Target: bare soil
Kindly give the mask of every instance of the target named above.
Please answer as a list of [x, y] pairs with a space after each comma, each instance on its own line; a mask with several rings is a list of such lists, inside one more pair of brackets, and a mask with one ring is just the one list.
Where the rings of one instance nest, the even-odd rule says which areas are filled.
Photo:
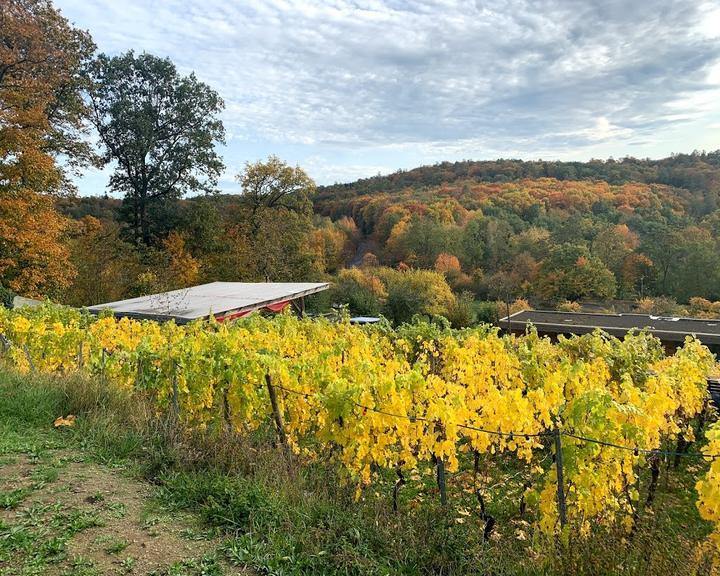
[[[17, 549], [0, 557], [0, 575], [27, 574], [34, 563], [42, 564], [41, 574], [184, 574], [176, 568], [184, 562], [191, 562], [213, 552], [219, 543], [206, 532], [197, 517], [185, 514], [169, 514], [157, 506], [152, 497], [152, 487], [123, 475], [122, 471], [87, 461], [70, 452], [54, 451], [39, 459], [27, 454], [4, 457], [0, 462], [0, 494], [5, 498], [0, 503], [0, 528], [27, 531], [34, 540], [26, 549]], [[55, 537], [65, 541], [62, 552], [51, 558], [31, 559], [32, 555]]]

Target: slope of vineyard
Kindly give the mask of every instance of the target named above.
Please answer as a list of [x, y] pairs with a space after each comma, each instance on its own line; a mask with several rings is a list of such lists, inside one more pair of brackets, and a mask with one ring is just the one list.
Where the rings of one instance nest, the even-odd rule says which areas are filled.
[[[515, 454], [527, 486], [522, 498], [543, 534], [558, 533], [567, 516], [567, 530], [585, 536], [596, 525], [623, 525], [630, 532], [641, 511], [638, 488], [642, 471], [657, 466], [662, 450], [673, 449], [678, 439], [693, 440], [693, 419], [706, 410], [706, 378], [714, 357], [692, 337], [674, 355], [666, 357], [658, 341], [643, 332], [620, 341], [598, 333], [553, 344], [531, 332], [522, 337], [499, 337], [493, 328], [453, 331], [440, 324], [418, 324], [365, 330], [340, 321], [300, 320], [286, 314], [272, 320], [257, 317], [236, 324], [196, 323], [185, 326], [83, 315], [75, 310], [48, 306], [1, 312], [0, 329], [6, 340], [5, 360], [21, 371], [60, 373], [87, 371], [108, 386], [129, 390], [152, 401], [158, 412], [173, 413], [186, 426], [211, 433], [229, 426], [241, 435], [271, 423], [281, 442], [303, 459], [330, 458], [336, 460], [360, 494], [385, 470], [394, 470], [402, 480], [434, 465], [443, 499], [443, 476], [465, 469], [481, 455]], [[709, 520], [718, 522], [717, 460], [700, 486], [700, 512]], [[712, 430], [706, 456], [717, 453], [717, 430]], [[560, 443], [563, 467], [553, 464]], [[558, 485], [562, 486], [563, 503], [559, 506]]]

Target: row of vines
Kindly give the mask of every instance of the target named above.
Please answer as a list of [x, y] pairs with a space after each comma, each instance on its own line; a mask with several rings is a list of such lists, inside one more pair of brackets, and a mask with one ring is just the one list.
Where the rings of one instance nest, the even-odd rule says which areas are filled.
[[[199, 322], [183, 326], [88, 315], [55, 306], [12, 311], [0, 308], [0, 330], [4, 343], [4, 361], [23, 371], [66, 373], [80, 370], [98, 377], [108, 384], [151, 397], [160, 412], [174, 412], [186, 427], [211, 430], [229, 426], [241, 435], [271, 423], [288, 450], [310, 460], [321, 455], [336, 459], [344, 474], [361, 489], [389, 470], [402, 478], [429, 464], [443, 474], [457, 471], [462, 463], [480, 455], [511, 454], [524, 463], [531, 479], [523, 499], [536, 518], [539, 529], [550, 535], [561, 530], [561, 499], [563, 523], [580, 534], [587, 534], [593, 525], [623, 525], [630, 531], [637, 513], [641, 473], [657, 469], [658, 452], [694, 439], [693, 421], [708, 408], [706, 377], [715, 359], [698, 341], [691, 338], [673, 355], [666, 356], [658, 340], [643, 332], [619, 340], [600, 333], [551, 342], [530, 331], [523, 337], [501, 337], [490, 327], [455, 332], [438, 323], [362, 328], [343, 322], [301, 319], [284, 314], [270, 320], [258, 316], [233, 324]], [[709, 467], [697, 484], [699, 514], [719, 527], [712, 538], [720, 545], [720, 459], [720, 424], [710, 426], [704, 451]], [[563, 478], [559, 479], [554, 451], [560, 446]]]

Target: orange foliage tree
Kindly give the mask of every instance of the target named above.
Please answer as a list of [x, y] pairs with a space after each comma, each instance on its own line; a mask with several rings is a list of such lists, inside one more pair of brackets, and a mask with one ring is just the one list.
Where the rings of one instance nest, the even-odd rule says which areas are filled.
[[165, 272], [167, 279], [168, 288], [172, 289], [188, 287], [195, 285], [198, 281], [200, 276], [200, 262], [186, 249], [185, 240], [178, 232], [171, 232], [163, 242], [163, 246], [168, 262]]
[[71, 167], [90, 161], [93, 155], [83, 137], [87, 109], [82, 99], [83, 79], [82, 69], [95, 49], [88, 34], [73, 28], [47, 0], [0, 0], [0, 282], [25, 295], [53, 294], [68, 286], [73, 276], [68, 250], [62, 243], [66, 229], [66, 220], [56, 213], [51, 195], [63, 192], [69, 188], [64, 172], [54, 159], [61, 153]]
[[67, 220], [59, 215], [54, 208], [53, 201], [50, 197], [26, 190], [21, 193], [3, 191], [0, 195], [0, 279], [2, 284], [21, 294], [32, 297], [47, 295], [54, 296], [69, 286], [75, 272], [69, 263], [69, 251], [63, 242], [67, 227]]
[[436, 259], [434, 267], [436, 271], [447, 276], [461, 273], [461, 268], [459, 260], [456, 256], [446, 253], [440, 253]]

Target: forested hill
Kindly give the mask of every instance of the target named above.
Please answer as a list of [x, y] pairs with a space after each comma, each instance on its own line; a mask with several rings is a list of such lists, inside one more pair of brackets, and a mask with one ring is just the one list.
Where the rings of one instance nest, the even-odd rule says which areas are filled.
[[685, 302], [694, 295], [717, 299], [720, 294], [720, 151], [673, 156], [662, 160], [636, 160], [576, 162], [508, 161], [446, 163], [367, 179], [350, 184], [322, 187], [315, 198], [315, 212], [334, 221], [349, 216], [373, 248], [369, 260], [392, 266], [401, 265], [442, 270], [449, 267], [476, 280], [467, 284], [480, 293], [506, 286], [508, 290], [544, 301], [590, 298], [635, 298], [650, 294], [670, 296]]
[[[581, 300], [636, 299], [645, 296], [668, 296], [684, 304], [694, 297], [720, 300], [720, 151], [711, 153], [680, 155], [658, 161], [629, 159], [578, 163], [508, 161], [448, 163], [317, 189], [313, 204], [302, 202], [302, 211], [266, 207], [261, 233], [249, 226], [248, 197], [232, 195], [160, 200], [149, 207], [148, 216], [153, 245], [147, 253], [134, 244], [127, 223], [129, 202], [104, 198], [61, 198], [57, 204], [61, 212], [80, 224], [70, 242], [79, 273], [68, 301], [82, 303], [115, 299], [157, 287], [144, 285], [149, 271], [166, 270], [165, 260], [183, 263], [181, 271], [162, 285], [188, 284], [187, 269], [195, 270], [192, 281], [271, 278], [290, 280], [345, 277], [343, 268], [358, 266], [370, 276], [356, 279], [362, 289], [374, 285], [377, 268], [432, 270], [442, 275], [456, 294], [471, 294], [479, 300], [510, 296], [523, 297], [536, 304]], [[96, 278], [104, 274], [115, 278], [98, 294]], [[103, 253], [103, 260], [89, 266], [86, 255]], [[383, 289], [371, 288], [371, 301], [382, 300]], [[339, 291], [343, 298], [357, 290], [344, 283]], [[355, 305], [356, 310], [375, 313], [377, 307]]]
[[523, 179], [552, 178], [559, 180], [601, 180], [615, 185], [629, 182], [656, 183], [702, 192], [706, 204], [701, 210], [711, 211], [717, 208], [720, 194], [720, 150], [707, 153], [680, 154], [658, 160], [627, 158], [616, 160], [593, 160], [586, 162], [534, 161], [508, 160], [444, 162], [430, 166], [424, 166], [409, 170], [401, 170], [386, 176], [376, 176], [349, 183], [320, 187], [315, 201], [321, 210], [326, 202], [360, 195], [398, 191], [408, 188], [431, 187], [463, 181], [478, 182], [509, 182]]

